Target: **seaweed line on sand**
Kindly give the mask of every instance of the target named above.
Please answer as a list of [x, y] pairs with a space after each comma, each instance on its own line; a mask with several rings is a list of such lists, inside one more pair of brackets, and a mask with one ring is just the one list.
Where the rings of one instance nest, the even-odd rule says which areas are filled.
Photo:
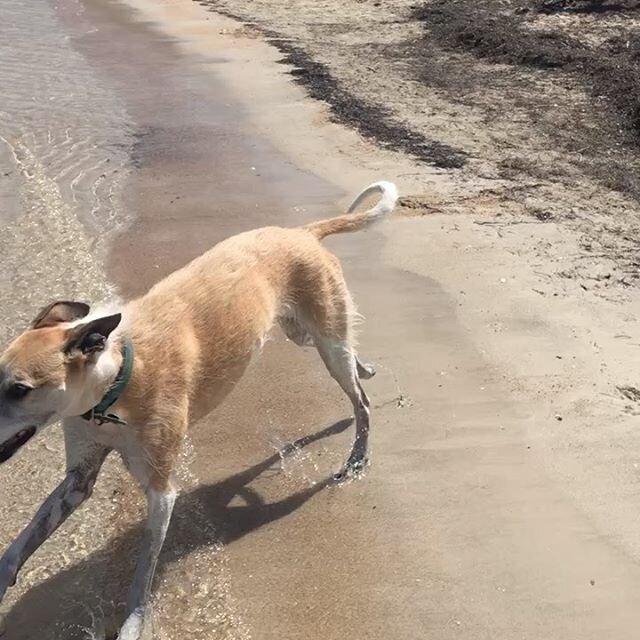
[[467, 154], [462, 150], [437, 141], [428, 139], [422, 134], [393, 119], [386, 109], [356, 97], [344, 87], [331, 73], [327, 65], [316, 61], [303, 48], [284, 40], [282, 35], [258, 23], [252, 22], [217, 5], [215, 0], [203, 0], [199, 3], [211, 10], [251, 26], [264, 35], [268, 42], [277, 48], [284, 56], [279, 62], [293, 67], [290, 72], [295, 82], [303, 86], [312, 98], [324, 101], [330, 106], [333, 121], [352, 127], [364, 137], [373, 140], [390, 150], [406, 152], [421, 161], [443, 169], [454, 169], [461, 168], [467, 163]]

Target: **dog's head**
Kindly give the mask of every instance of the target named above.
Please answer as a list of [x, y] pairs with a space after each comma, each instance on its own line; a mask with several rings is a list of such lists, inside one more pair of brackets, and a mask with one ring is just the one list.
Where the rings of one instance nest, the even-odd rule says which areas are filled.
[[14, 340], [0, 357], [0, 463], [5, 462], [37, 432], [48, 425], [63, 418], [82, 414], [97, 404], [103, 391], [97, 384], [100, 372], [96, 372], [96, 364], [106, 347], [108, 337], [121, 321], [120, 313], [83, 321], [90, 312], [90, 307], [82, 302], [54, 302], [38, 314], [29, 328]]

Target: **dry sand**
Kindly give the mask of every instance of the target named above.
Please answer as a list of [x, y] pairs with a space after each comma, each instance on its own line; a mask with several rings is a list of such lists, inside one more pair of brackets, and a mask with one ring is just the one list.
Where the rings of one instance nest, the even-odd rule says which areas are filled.
[[[327, 105], [310, 100], [277, 61], [283, 56], [254, 29], [186, 0], [134, 0], [135, 11], [89, 1], [84, 18], [100, 26], [97, 35], [77, 45], [90, 62], [110, 75], [141, 135], [124, 197], [135, 216], [132, 227], [113, 243], [108, 273], [125, 295], [133, 295], [219, 237], [262, 223], [294, 224], [333, 212], [364, 184], [381, 177], [397, 181], [410, 206], [378, 231], [328, 240], [340, 257], [363, 316], [361, 354], [378, 365], [379, 375], [367, 386], [374, 403], [372, 467], [364, 481], [325, 490], [322, 483], [348, 449], [347, 406], [312, 353], [274, 339], [229, 401], [193, 433], [194, 456], [162, 564], [156, 600], [158, 638], [232, 638], [470, 638], [635, 638], [640, 615], [640, 539], [637, 534], [638, 450], [636, 404], [620, 395], [616, 387], [635, 384], [639, 328], [637, 290], [587, 280], [604, 262], [583, 254], [581, 225], [527, 216], [527, 211], [545, 206], [600, 213], [606, 201], [615, 213], [634, 218], [635, 204], [581, 177], [568, 186], [555, 183], [535, 189], [522, 178], [522, 197], [512, 199], [514, 180], [504, 181], [491, 171], [501, 150], [495, 138], [501, 127], [476, 105], [471, 111], [427, 91], [412, 102], [404, 98], [411, 87], [377, 64], [365, 75], [367, 49], [354, 47], [349, 25], [359, 22], [361, 40], [370, 44], [374, 32], [406, 37], [406, 24], [385, 20], [385, 29], [372, 27], [368, 3], [234, 2], [234, 8], [323, 59], [352, 92], [373, 91], [377, 102], [396, 113], [419, 103], [421, 117], [405, 118], [428, 138], [465, 151], [472, 160], [460, 170], [437, 168], [384, 148], [333, 121]], [[137, 532], [113, 533], [94, 555], [53, 576], [35, 576], [11, 598], [5, 637], [64, 637], [51, 630], [63, 607], [67, 622], [85, 620], [80, 602], [90, 578], [114, 571], [125, 576]], [[287, 459], [276, 453], [285, 442], [318, 432], [317, 440]], [[127, 512], [135, 489], [115, 479], [116, 502]], [[71, 535], [88, 536], [79, 525], [93, 507], [88, 505], [66, 526]], [[315, 26], [331, 21], [334, 40], [319, 40]], [[38, 485], [22, 481], [10, 503]], [[105, 42], [119, 42], [119, 51], [105, 60]], [[46, 547], [29, 566], [48, 563]], [[579, 277], [562, 277], [587, 262]], [[29, 449], [19, 460], [24, 466], [36, 452]], [[352, 57], [340, 55], [343, 40]], [[619, 269], [613, 257], [606, 269]]]

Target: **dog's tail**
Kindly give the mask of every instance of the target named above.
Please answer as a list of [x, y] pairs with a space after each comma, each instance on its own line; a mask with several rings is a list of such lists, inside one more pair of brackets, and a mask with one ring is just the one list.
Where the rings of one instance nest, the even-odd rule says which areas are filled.
[[[395, 184], [385, 181], [381, 181], [372, 184], [363, 190], [355, 199], [349, 208], [347, 214], [332, 218], [308, 224], [303, 227], [320, 239], [332, 234], [357, 231], [368, 226], [377, 221], [383, 219], [393, 211], [398, 198], [398, 192]], [[373, 208], [361, 213], [353, 213], [360, 203], [372, 193], [381, 193], [382, 195], [379, 201]]]

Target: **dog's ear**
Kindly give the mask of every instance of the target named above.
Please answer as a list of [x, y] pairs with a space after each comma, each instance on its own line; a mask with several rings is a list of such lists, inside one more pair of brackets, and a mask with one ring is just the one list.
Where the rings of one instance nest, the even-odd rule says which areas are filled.
[[68, 301], [56, 301], [41, 310], [31, 324], [31, 329], [36, 329], [53, 326], [59, 323], [70, 322], [84, 317], [88, 315], [90, 311], [90, 306], [82, 302]]
[[116, 314], [99, 318], [72, 328], [67, 333], [67, 340], [63, 349], [64, 353], [79, 352], [85, 354], [95, 353], [104, 350], [108, 337], [119, 324], [121, 320], [121, 313]]

